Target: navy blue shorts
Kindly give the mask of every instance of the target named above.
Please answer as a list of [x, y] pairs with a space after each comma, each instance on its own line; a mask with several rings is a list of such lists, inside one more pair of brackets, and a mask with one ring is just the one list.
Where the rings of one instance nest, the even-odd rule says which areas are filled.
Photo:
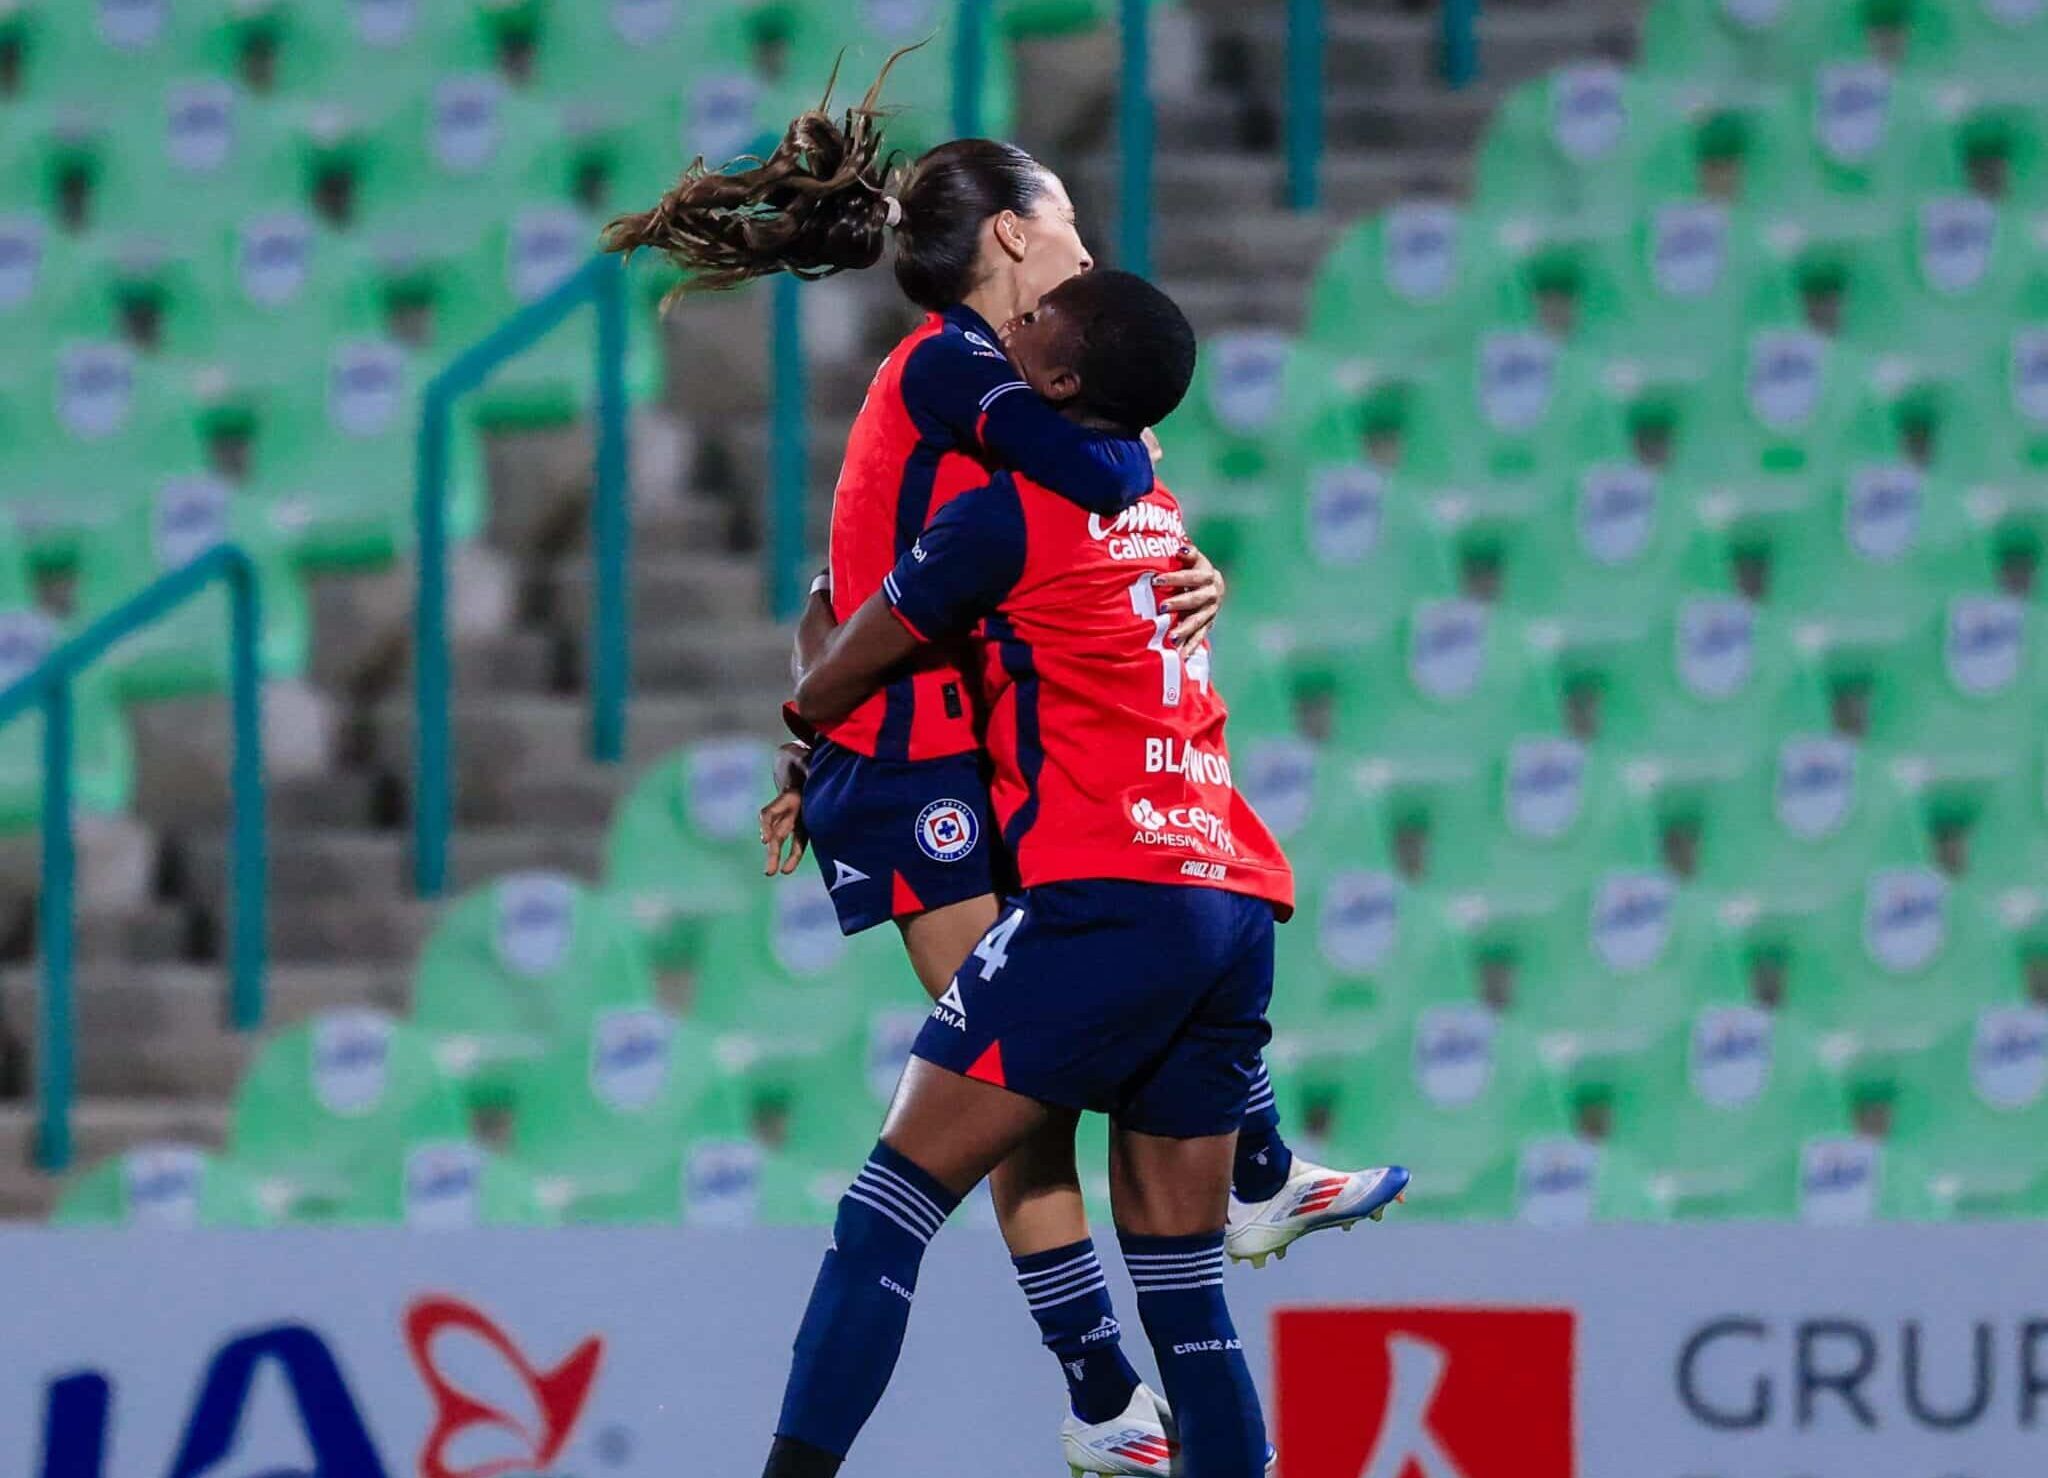
[[914, 762], [878, 760], [825, 742], [817, 748], [803, 796], [803, 816], [813, 851], [845, 934], [851, 935], [881, 923], [996, 892], [998, 840], [980, 760], [977, 754]]
[[1273, 984], [1274, 913], [1270, 904], [1249, 896], [1200, 887], [1102, 880], [1048, 884], [1012, 897], [936, 1006], [915, 1040], [914, 1056], [1054, 1105], [1109, 1113], [1126, 1130], [1165, 1137], [1191, 1138], [1237, 1131], [1270, 1029], [1265, 1019]]

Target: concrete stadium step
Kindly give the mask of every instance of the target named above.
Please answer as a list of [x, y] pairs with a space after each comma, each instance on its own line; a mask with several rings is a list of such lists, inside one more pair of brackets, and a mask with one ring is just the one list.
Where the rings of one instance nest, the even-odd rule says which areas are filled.
[[[364, 902], [396, 907], [412, 899], [411, 841], [409, 832], [317, 832], [280, 834], [273, 839], [270, 872], [273, 906], [284, 911], [305, 903]], [[554, 869], [592, 880], [599, 874], [602, 825], [570, 826], [527, 823], [486, 828], [458, 827], [450, 841], [451, 892], [459, 892], [507, 873], [530, 869]], [[181, 839], [181, 854], [189, 897], [215, 917], [224, 916], [227, 904], [224, 862], [227, 846], [226, 833], [216, 832]]]
[[[760, 559], [722, 555], [650, 553], [633, 562], [631, 599], [636, 632], [658, 623], [697, 619], [757, 618], [765, 610]], [[558, 562], [545, 581], [550, 616], [580, 638], [591, 618], [593, 573], [588, 555], [577, 555]]]
[[[458, 695], [452, 706], [454, 765], [459, 785], [476, 784], [486, 791], [515, 790], [528, 778], [580, 764], [588, 757], [589, 705], [584, 696], [554, 697], [504, 693], [487, 699]], [[631, 705], [626, 746], [628, 763], [643, 764], [694, 738], [758, 729], [764, 706], [771, 712], [786, 694], [786, 677], [770, 672], [759, 689], [644, 696]], [[409, 699], [384, 700], [369, 711], [367, 734], [376, 761], [395, 777], [412, 775], [414, 712]]]
[[1369, 89], [1335, 88], [1325, 94], [1326, 146], [1330, 149], [1439, 149], [1451, 145], [1466, 150], [1475, 147], [1507, 89], [1501, 85], [1481, 84], [1456, 92], [1433, 88], [1387, 93]]
[[[71, 1121], [75, 1168], [85, 1170], [108, 1157], [140, 1144], [177, 1142], [218, 1150], [226, 1141], [229, 1115], [224, 1102], [178, 1097], [121, 1096], [83, 1097], [75, 1105]], [[44, 1218], [54, 1205], [63, 1180], [37, 1170], [34, 1163], [38, 1119], [33, 1103], [0, 1103], [0, 1218]]]
[[1182, 219], [1154, 241], [1155, 271], [1164, 278], [1228, 277], [1240, 282], [1270, 277], [1294, 289], [1313, 269], [1333, 237], [1331, 222], [1319, 213], [1295, 213], [1277, 210], [1233, 218]]
[[794, 628], [762, 619], [743, 622], [723, 622], [716, 626], [686, 624], [635, 631], [632, 651], [635, 688], [645, 692], [673, 692], [734, 686], [757, 692], [779, 685], [787, 689]]

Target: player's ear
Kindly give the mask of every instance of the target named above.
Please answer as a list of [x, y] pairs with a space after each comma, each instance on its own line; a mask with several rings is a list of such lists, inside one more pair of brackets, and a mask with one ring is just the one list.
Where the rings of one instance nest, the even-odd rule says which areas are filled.
[[1027, 251], [1027, 244], [1020, 218], [1014, 210], [1003, 210], [993, 217], [990, 228], [996, 247], [1012, 261], [1021, 262]]
[[1048, 372], [1040, 391], [1046, 400], [1055, 405], [1064, 405], [1078, 398], [1082, 389], [1081, 377], [1076, 370], [1068, 366], [1059, 366]]

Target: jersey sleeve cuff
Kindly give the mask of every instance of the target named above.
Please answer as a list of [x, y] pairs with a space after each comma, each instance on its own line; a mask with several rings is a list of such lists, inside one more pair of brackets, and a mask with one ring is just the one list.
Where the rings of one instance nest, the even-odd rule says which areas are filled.
[[932, 640], [913, 618], [902, 609], [903, 591], [893, 571], [892, 572], [884, 578], [882, 590], [886, 601], [891, 612], [901, 625], [920, 643], [928, 643]]

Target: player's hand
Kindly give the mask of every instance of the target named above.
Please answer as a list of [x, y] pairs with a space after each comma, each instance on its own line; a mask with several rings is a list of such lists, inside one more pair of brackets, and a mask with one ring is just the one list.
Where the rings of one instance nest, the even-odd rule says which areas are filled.
[[1180, 617], [1171, 635], [1175, 646], [1183, 649], [1192, 648], [1204, 637], [1218, 616], [1226, 593], [1226, 583], [1222, 574], [1205, 556], [1191, 546], [1183, 546], [1180, 555], [1184, 568], [1155, 575], [1154, 584], [1160, 590], [1174, 592], [1160, 602], [1159, 609]]
[[789, 875], [798, 868], [807, 850], [808, 836], [802, 822], [801, 789], [783, 791], [760, 810], [761, 837], [766, 853], [764, 876]]
[[785, 792], [801, 792], [807, 784], [813, 750], [808, 744], [798, 741], [781, 743], [774, 753], [772, 761], [772, 781], [778, 795]]

